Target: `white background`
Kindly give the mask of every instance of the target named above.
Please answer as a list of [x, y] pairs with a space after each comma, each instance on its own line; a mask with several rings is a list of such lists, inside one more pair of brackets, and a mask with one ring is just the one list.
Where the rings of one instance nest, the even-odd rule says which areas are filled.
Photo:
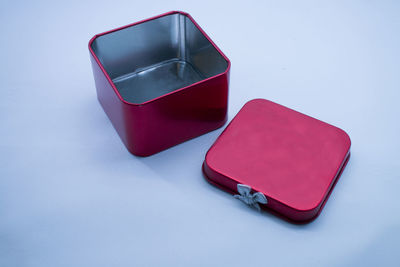
[[[0, 266], [97, 266], [399, 266], [400, 216], [399, 212], [400, 160], [400, 104], [400, 2], [396, 1], [152, 1], [1, 1], [0, 14], [0, 251]], [[95, 34], [166, 12], [172, 10], [181, 10], [190, 13], [228, 57], [232, 62], [229, 104], [229, 121], [246, 102], [254, 98], [266, 98], [340, 127], [348, 132], [352, 140], [352, 156], [343, 174], [319, 218], [306, 226], [293, 225], [266, 213], [260, 214], [205, 182], [200, 167], [206, 152], [223, 128], [147, 158], [133, 157], [125, 148], [97, 101], [87, 46], [89, 39]]]

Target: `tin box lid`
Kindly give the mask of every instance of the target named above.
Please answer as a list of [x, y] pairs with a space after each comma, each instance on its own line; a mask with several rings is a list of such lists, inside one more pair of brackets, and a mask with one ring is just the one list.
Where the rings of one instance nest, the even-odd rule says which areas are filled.
[[208, 151], [203, 166], [203, 170], [208, 180], [218, 186], [233, 194], [238, 194], [238, 185], [246, 185], [251, 188], [253, 192], [260, 192], [266, 196], [267, 203], [261, 206], [274, 210], [292, 220], [299, 221], [309, 220], [318, 215], [348, 158], [351, 142], [349, 137], [343, 130], [283, 106], [264, 99], [255, 99], [246, 103]]

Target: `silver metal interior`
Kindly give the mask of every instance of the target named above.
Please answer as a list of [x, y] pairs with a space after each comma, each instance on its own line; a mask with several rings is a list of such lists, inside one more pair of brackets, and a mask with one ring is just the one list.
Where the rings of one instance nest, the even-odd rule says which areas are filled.
[[192, 22], [189, 18], [181, 14], [172, 14], [107, 34], [100, 36], [94, 40], [91, 46], [97, 56], [125, 101], [133, 103], [142, 103], [191, 84], [224, 72], [229, 64]]

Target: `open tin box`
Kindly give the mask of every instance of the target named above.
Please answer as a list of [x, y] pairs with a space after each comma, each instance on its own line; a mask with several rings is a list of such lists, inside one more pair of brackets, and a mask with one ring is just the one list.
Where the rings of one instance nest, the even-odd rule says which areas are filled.
[[126, 147], [132, 153], [139, 156], [148, 156], [220, 127], [226, 122], [227, 114], [228, 83], [229, 77], [230, 61], [217, 47], [188, 13], [174, 11], [100, 34], [95, 35], [89, 42], [90, 55], [98, 99]]
[[321, 211], [347, 162], [350, 155], [350, 148], [351, 142], [349, 136], [341, 129], [267, 100], [257, 99], [247, 102], [218, 138], [207, 153], [203, 166], [204, 174], [209, 182], [230, 193], [247, 204], [254, 207], [268, 210], [287, 219], [292, 222], [301, 223], [307, 222], [317, 217]]
[[[98, 99], [128, 150], [137, 156], [148, 156], [220, 127], [225, 123], [227, 118], [228, 88], [230, 62], [191, 17], [186, 13], [174, 11], [97, 35], [90, 40], [89, 47]], [[266, 209], [293, 222], [304, 223], [316, 218], [325, 204], [349, 158], [351, 141], [348, 135], [341, 129], [267, 100], [258, 99], [247, 102], [208, 151], [203, 164], [203, 172], [209, 182], [234, 195], [245, 203], [258, 209]]]

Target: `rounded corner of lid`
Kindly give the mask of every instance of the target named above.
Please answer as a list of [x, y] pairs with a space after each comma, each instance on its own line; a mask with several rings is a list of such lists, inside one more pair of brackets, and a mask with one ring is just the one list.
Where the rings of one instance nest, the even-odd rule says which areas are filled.
[[301, 224], [310, 222], [317, 218], [321, 212], [321, 208], [320, 206], [316, 206], [316, 207], [309, 209], [305, 210], [301, 209], [300, 210], [294, 209], [296, 214], [297, 215], [286, 215], [287, 217], [296, 222]]
[[320, 198], [318, 200], [314, 201], [304, 204], [301, 205], [282, 203], [288, 207], [297, 214], [297, 217], [301, 217], [302, 219], [300, 220], [308, 220], [312, 218], [317, 214], [318, 214], [323, 206], [324, 201], [328, 200], [326, 194], [322, 194]]
[[335, 129], [337, 133], [340, 137], [343, 142], [342, 143], [346, 148], [346, 152], [349, 152], [351, 145], [352, 142], [350, 137], [348, 133], [344, 130], [338, 127], [331, 125]]
[[203, 162], [203, 167], [206, 167], [211, 170], [214, 169], [210, 166], [209, 159], [209, 154], [212, 147], [211, 147], [206, 154], [205, 158]]
[[256, 99], [252, 99], [248, 101], [247, 101], [245, 105], [258, 102], [264, 102], [268, 100], [261, 98], [254, 98]]
[[206, 169], [204, 169], [208, 167], [206, 163], [206, 160], [204, 160], [202, 164], [202, 170], [205, 175], [206, 173]]
[[345, 141], [349, 148], [351, 147], [351, 139], [348, 133], [347, 132], [340, 128], [338, 128], [340, 133], [344, 136]]
[[243, 105], [242, 109], [249, 106], [259, 103], [267, 103], [271, 102], [267, 100], [262, 98], [257, 98], [249, 100]]
[[207, 163], [207, 162], [206, 158], [203, 162], [202, 167], [202, 171], [204, 176], [207, 180], [211, 180], [211, 176], [213, 171]]
[[218, 174], [219, 173], [212, 165], [211, 161], [210, 160], [210, 156], [209, 156], [211, 149], [212, 151], [213, 145], [208, 151], [206, 154], [205, 158], [203, 162], [203, 170], [207, 173], [207, 177], [208, 175], [210, 179], [210, 175], [214, 174]]
[[301, 207], [297, 208], [295, 207], [291, 207], [294, 209], [299, 213], [308, 214], [306, 213], [314, 212], [318, 212], [319, 208], [320, 210], [320, 205], [323, 201], [323, 197], [321, 200], [316, 203], [313, 203], [308, 206]]

